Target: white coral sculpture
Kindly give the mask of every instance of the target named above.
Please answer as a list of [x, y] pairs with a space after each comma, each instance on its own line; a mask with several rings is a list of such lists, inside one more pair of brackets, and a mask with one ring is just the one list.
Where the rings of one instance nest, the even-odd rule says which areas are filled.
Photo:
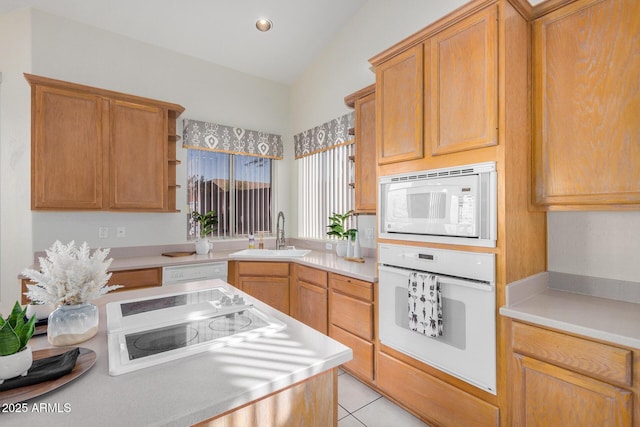
[[97, 249], [92, 253], [86, 241], [77, 249], [73, 240], [67, 246], [57, 240], [46, 252], [47, 258], [39, 257], [40, 272], [30, 268], [25, 270], [21, 273], [36, 284], [27, 284], [28, 291], [25, 295], [33, 302], [39, 304], [71, 305], [87, 303], [115, 289], [123, 287], [119, 285], [107, 285], [111, 275], [107, 270], [113, 259], [105, 259], [110, 249]]

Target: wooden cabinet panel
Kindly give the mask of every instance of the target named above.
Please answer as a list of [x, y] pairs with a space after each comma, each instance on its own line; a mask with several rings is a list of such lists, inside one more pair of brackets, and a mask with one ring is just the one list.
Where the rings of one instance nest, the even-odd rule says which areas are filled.
[[522, 405], [514, 408], [514, 424], [527, 427], [568, 426], [594, 427], [611, 426], [632, 426], [632, 393], [628, 391], [528, 357], [516, 356], [517, 378], [516, 386], [517, 401]]
[[[175, 121], [185, 108], [178, 105], [32, 75], [24, 74], [32, 88], [32, 111], [31, 202], [33, 210], [92, 210], [175, 211], [176, 203], [175, 152], [176, 146]], [[169, 170], [174, 175], [169, 178]]]
[[149, 210], [164, 210], [167, 205], [167, 170], [168, 166], [166, 122], [165, 111], [159, 107], [119, 101], [111, 101], [110, 112], [111, 117], [110, 166], [110, 208], [132, 210], [140, 209]]
[[238, 276], [262, 276], [289, 277], [289, 263], [285, 262], [264, 262], [242, 261], [236, 264]]
[[296, 319], [317, 330], [327, 335], [328, 311], [328, 300], [327, 289], [325, 288], [304, 282], [297, 282], [297, 299], [295, 303], [297, 312]]
[[427, 42], [430, 46], [430, 58], [425, 58], [425, 71], [430, 65], [432, 73], [425, 73], [425, 104], [430, 103], [430, 115], [425, 120], [425, 140], [430, 141], [432, 155], [436, 155], [455, 152], [497, 144], [498, 67], [497, 56], [497, 7], [493, 6], [480, 11], [435, 35]]
[[328, 279], [328, 274], [326, 271], [310, 267], [304, 266], [299, 264], [295, 264], [296, 278], [298, 280], [326, 288]]
[[376, 160], [376, 100], [375, 93], [373, 93], [355, 101], [355, 211], [358, 213], [375, 213], [376, 209], [377, 180], [376, 167], [374, 167]]
[[514, 322], [512, 328], [513, 350], [518, 353], [526, 355], [604, 380], [628, 386], [632, 385], [632, 351], [551, 331], [520, 323]]
[[343, 294], [347, 295], [370, 302], [373, 301], [373, 283], [331, 273], [330, 276], [330, 285], [331, 289]]
[[380, 65], [376, 69], [376, 99], [377, 107], [376, 128], [378, 164], [386, 164], [422, 158], [424, 153], [423, 140], [423, 47], [419, 45], [405, 51]]
[[329, 330], [329, 336], [333, 338], [352, 349], [353, 353], [353, 359], [345, 364], [343, 366], [361, 378], [371, 382], [374, 380], [374, 344], [371, 342], [358, 337], [334, 325], [330, 325]]
[[331, 324], [341, 327], [364, 339], [369, 340], [373, 340], [373, 304], [358, 300], [333, 291], [331, 301], [330, 314]]
[[498, 408], [430, 375], [379, 351], [378, 358], [377, 382], [380, 388], [402, 402], [407, 408], [430, 424], [446, 426], [487, 426], [496, 427], [499, 422], [499, 412]]
[[579, 0], [537, 19], [533, 26], [533, 101], [534, 135], [535, 203], [555, 209], [588, 209], [609, 204], [638, 208], [640, 204], [640, 122], [637, 115], [640, 110], [640, 86], [637, 81], [640, 70], [640, 58], [637, 41], [640, 36], [640, 2], [633, 0]]
[[278, 277], [241, 277], [239, 279], [239, 285], [241, 290], [265, 303], [270, 306], [286, 314], [289, 314], [289, 279]]
[[162, 286], [162, 268], [147, 268], [149, 269], [125, 270], [111, 272], [113, 273], [108, 283], [110, 285], [122, 285], [123, 287], [116, 290], [117, 291], [132, 290], [132, 289], [157, 286]]
[[66, 89], [38, 86], [33, 90], [32, 101], [32, 137], [31, 180], [31, 209], [67, 208], [88, 209], [101, 209], [103, 202], [103, 168], [106, 142], [104, 138], [103, 120], [103, 100], [95, 95]]

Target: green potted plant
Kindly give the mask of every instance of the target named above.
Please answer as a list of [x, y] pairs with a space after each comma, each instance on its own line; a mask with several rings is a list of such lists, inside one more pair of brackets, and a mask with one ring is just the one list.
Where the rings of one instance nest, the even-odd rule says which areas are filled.
[[218, 219], [216, 211], [211, 210], [203, 214], [196, 211], [192, 212], [192, 217], [199, 225], [199, 239], [196, 240], [195, 245], [197, 254], [203, 255], [208, 253], [210, 249], [210, 244], [207, 238], [207, 236], [217, 230]]
[[[329, 218], [330, 222], [328, 226], [329, 230], [326, 234], [330, 236], [335, 237], [341, 240], [352, 239], [358, 231], [353, 228], [346, 228], [346, 221], [355, 213], [351, 210], [342, 214], [334, 212]], [[338, 256], [345, 256], [347, 251], [347, 241], [341, 241], [336, 246], [336, 252]]]
[[17, 300], [9, 316], [5, 319], [0, 314], [0, 385], [6, 380], [22, 375], [26, 375], [33, 362], [32, 350], [28, 343], [29, 339], [33, 336], [35, 329], [36, 316], [32, 316], [29, 320], [25, 321], [26, 308], [23, 309]]

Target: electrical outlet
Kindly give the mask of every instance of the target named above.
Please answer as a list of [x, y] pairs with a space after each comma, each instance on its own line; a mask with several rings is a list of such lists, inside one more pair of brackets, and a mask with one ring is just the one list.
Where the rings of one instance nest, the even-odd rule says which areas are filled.
[[333, 247], [332, 243], [326, 243], [325, 245], [325, 249], [328, 250], [332, 250], [333, 248]]
[[108, 227], [107, 227], [101, 226], [103, 227], [99, 227], [98, 232], [98, 237], [101, 238], [108, 238], [109, 236], [109, 231]]
[[122, 237], [126, 237], [126, 227], [122, 226], [118, 226], [116, 232], [116, 236], [121, 238]]

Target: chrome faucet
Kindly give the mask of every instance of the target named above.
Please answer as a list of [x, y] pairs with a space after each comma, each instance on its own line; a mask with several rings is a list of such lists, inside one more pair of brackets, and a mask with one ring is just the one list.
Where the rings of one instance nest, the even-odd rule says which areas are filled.
[[[284, 229], [285, 219], [284, 215], [282, 211], [281, 210], [278, 214], [277, 219], [276, 242], [276, 250], [282, 249], [284, 248], [286, 244], [285, 239], [285, 233]], [[282, 218], [282, 226], [280, 226], [280, 218]]]

